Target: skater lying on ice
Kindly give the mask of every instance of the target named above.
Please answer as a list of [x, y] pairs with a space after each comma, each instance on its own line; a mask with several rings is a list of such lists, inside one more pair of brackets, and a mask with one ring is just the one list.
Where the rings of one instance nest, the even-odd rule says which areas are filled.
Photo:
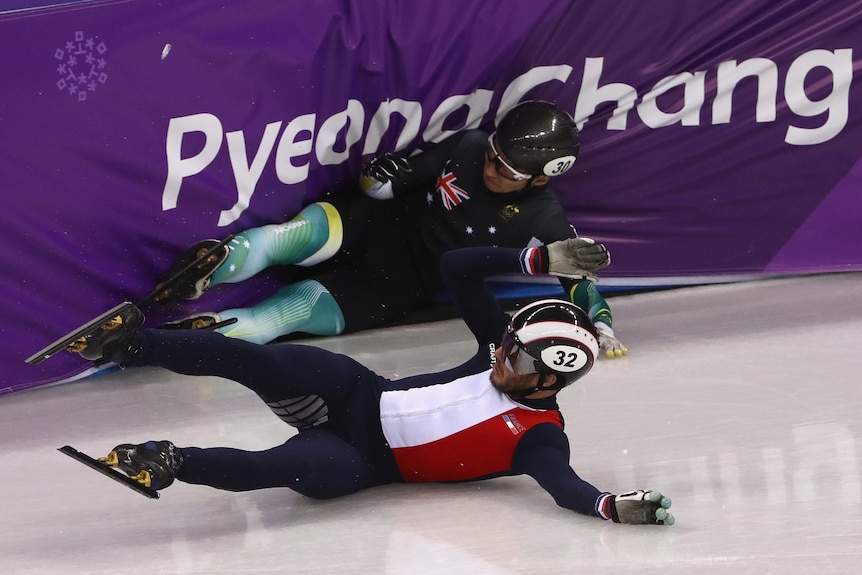
[[115, 447], [110, 458], [118, 469], [159, 491], [178, 481], [233, 491], [286, 487], [311, 498], [327, 499], [394, 482], [458, 482], [524, 474], [531, 476], [560, 506], [587, 515], [629, 524], [673, 524], [669, 499], [657, 491], [636, 491], [620, 495], [602, 491], [579, 477], [569, 464], [570, 448], [555, 395], [590, 371], [599, 352], [596, 330], [586, 313], [571, 302], [555, 299], [538, 300], [508, 317], [484, 282], [485, 277], [507, 273], [548, 273], [563, 277], [596, 279], [592, 272], [608, 263], [605, 247], [584, 239], [570, 239], [535, 248], [463, 248], [443, 255], [442, 270], [446, 285], [477, 344], [473, 357], [449, 370], [392, 380], [376, 374], [351, 358], [311, 346], [294, 344], [260, 345], [205, 330], [138, 330], [144, 317], [132, 306], [118, 328], [100, 330], [87, 337], [87, 347], [80, 352], [87, 359], [105, 358], [122, 366], [158, 366], [181, 374], [217, 376], [233, 380], [252, 390], [281, 418], [294, 423], [303, 407], [291, 405], [290, 398], [315, 394], [327, 403], [328, 415], [301, 429], [284, 443], [259, 453], [224, 447], [178, 447], [168, 441], [151, 441], [138, 445], [125, 444]]

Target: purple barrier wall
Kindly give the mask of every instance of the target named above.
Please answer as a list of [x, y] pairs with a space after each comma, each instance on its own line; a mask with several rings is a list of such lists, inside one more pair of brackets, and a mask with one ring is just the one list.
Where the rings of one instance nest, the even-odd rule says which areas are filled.
[[[22, 360], [55, 338], [121, 300], [141, 298], [181, 250], [197, 240], [289, 218], [306, 203], [351, 188], [363, 159], [387, 150], [412, 151], [465, 127], [491, 127], [501, 113], [523, 99], [552, 99], [573, 113], [583, 128], [583, 147], [577, 166], [554, 185], [579, 232], [607, 243], [614, 253], [607, 280], [694, 278], [862, 270], [862, 164], [862, 95], [858, 86], [862, 43], [862, 5], [852, 0], [701, 3], [666, 0], [616, 2], [612, 12], [597, 1], [501, 0], [492, 3], [348, 1], [308, 2], [230, 2], [97, 1], [0, 15], [0, 34], [8, 56], [0, 61], [3, 95], [0, 104], [0, 188], [3, 194], [0, 307], [2, 393], [79, 375], [87, 365], [68, 353], [33, 368]], [[245, 283], [241, 289], [211, 289], [204, 302], [147, 311], [150, 325], [198, 309], [245, 306], [277, 288], [274, 272]]]

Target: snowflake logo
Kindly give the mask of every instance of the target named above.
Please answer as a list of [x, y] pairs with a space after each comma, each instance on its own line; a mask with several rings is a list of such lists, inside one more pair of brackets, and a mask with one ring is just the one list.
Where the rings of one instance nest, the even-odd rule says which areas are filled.
[[85, 101], [90, 93], [95, 92], [98, 85], [107, 83], [108, 76], [105, 70], [108, 61], [104, 57], [107, 51], [106, 43], [98, 41], [98, 37], [87, 37], [83, 31], [77, 31], [74, 35], [74, 39], [67, 41], [63, 48], [59, 48], [54, 52], [54, 57], [58, 62], [57, 71], [60, 78], [56, 84], [60, 91], [67, 92], [79, 101]]

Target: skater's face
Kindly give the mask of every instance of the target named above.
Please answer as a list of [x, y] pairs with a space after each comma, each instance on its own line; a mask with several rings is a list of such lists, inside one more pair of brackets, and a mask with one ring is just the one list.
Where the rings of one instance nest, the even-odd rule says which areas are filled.
[[494, 193], [510, 193], [520, 191], [530, 186], [537, 185], [542, 185], [548, 181], [547, 176], [532, 177], [516, 168], [499, 148], [495, 140], [495, 134], [489, 137], [483, 170], [483, 180], [486, 187]]
[[[523, 397], [525, 392], [535, 389], [542, 382], [542, 387], [552, 382], [545, 381], [554, 377], [533, 372], [519, 373], [519, 367], [525, 365], [525, 361], [519, 361], [518, 355], [522, 352], [517, 348], [506, 350], [501, 346], [494, 351], [494, 361], [490, 377], [491, 384], [501, 392]], [[554, 391], [540, 391], [525, 395], [529, 397], [536, 398], [552, 395]]]

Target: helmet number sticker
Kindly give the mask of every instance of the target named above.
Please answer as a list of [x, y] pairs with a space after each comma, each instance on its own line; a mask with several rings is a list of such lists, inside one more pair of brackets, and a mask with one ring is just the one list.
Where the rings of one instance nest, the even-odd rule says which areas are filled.
[[571, 168], [576, 159], [576, 156], [564, 156], [562, 157], [556, 158], [546, 163], [543, 169], [543, 173], [547, 176], [554, 176], [562, 174]]
[[588, 355], [582, 350], [578, 348], [566, 345], [555, 345], [542, 350], [542, 361], [548, 366], [560, 372], [574, 372], [584, 367], [588, 361]]

